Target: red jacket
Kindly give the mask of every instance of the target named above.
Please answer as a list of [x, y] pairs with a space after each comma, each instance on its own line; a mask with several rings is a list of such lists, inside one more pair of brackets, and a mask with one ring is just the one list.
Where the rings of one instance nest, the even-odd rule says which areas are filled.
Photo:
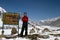
[[28, 17], [27, 16], [23, 16], [22, 19], [23, 22], [28, 22]]

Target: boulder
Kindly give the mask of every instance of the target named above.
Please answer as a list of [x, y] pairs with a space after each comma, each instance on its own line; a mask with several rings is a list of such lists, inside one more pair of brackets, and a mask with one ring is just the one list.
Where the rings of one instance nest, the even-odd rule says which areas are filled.
[[35, 33], [35, 30], [33, 29], [31, 29], [29, 33], [32, 34], [30, 33]]
[[44, 32], [51, 32], [48, 28], [45, 28], [41, 31]]
[[60, 40], [57, 38], [53, 39], [56, 40]]
[[11, 35], [18, 33], [17, 32], [17, 30], [14, 26], [11, 31]]

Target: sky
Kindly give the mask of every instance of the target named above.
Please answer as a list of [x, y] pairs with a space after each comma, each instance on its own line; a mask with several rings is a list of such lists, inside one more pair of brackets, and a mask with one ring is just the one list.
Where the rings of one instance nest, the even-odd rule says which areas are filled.
[[2, 7], [8, 12], [19, 12], [21, 16], [22, 15], [23, 15], [24, 12], [27, 12], [29, 18], [36, 21], [41, 20], [47, 19], [51, 18], [58, 17], [60, 16], [60, 0], [0, 0], [0, 7]]

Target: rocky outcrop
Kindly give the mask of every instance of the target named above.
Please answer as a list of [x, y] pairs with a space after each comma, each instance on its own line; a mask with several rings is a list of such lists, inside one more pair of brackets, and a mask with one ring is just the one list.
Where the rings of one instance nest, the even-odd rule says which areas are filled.
[[17, 30], [14, 26], [11, 31], [11, 35], [18, 33], [17, 32]]

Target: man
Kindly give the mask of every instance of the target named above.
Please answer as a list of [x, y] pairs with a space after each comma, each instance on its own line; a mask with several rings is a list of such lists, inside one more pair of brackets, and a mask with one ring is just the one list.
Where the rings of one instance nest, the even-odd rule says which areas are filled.
[[25, 36], [29, 35], [28, 34], [28, 29], [27, 31], [28, 27], [28, 17], [26, 12], [24, 12], [24, 14], [22, 18], [22, 22], [23, 22], [21, 33], [21, 37], [23, 37], [23, 33], [25, 29]]

